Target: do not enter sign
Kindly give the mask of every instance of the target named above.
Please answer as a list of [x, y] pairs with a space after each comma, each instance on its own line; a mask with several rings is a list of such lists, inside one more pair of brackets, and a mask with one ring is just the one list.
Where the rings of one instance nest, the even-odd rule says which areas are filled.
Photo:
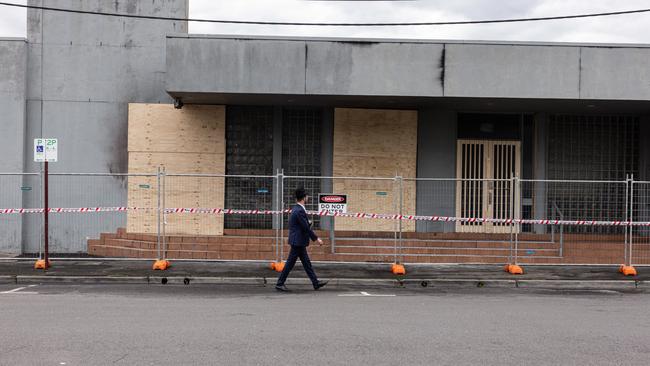
[[341, 213], [347, 213], [347, 195], [335, 194], [319, 194], [319, 211], [326, 211], [330, 214]]

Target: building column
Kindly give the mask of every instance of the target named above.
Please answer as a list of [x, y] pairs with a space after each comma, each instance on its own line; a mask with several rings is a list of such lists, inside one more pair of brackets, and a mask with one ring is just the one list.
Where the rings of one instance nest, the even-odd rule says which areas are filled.
[[[282, 167], [282, 141], [283, 133], [282, 129], [283, 125], [282, 112], [282, 107], [277, 106], [274, 107], [273, 122], [273, 174], [275, 175]], [[277, 178], [273, 184], [273, 190], [272, 194], [273, 198], [272, 207], [273, 210], [280, 210], [281, 208], [277, 199], [277, 195], [279, 188]], [[272, 225], [274, 230], [280, 227], [280, 221], [282, 217], [281, 215], [274, 215]]]
[[[547, 175], [547, 170], [548, 122], [548, 116], [544, 113], [539, 113], [534, 115], [534, 153], [533, 180], [546, 179]], [[542, 218], [547, 218], [547, 212], [546, 185], [537, 183], [535, 186], [533, 196], [533, 218], [539, 219]], [[544, 225], [535, 225], [534, 232], [538, 234], [544, 234], [546, 229]]]
[[[334, 128], [334, 109], [329, 107], [323, 109], [323, 114], [321, 138], [321, 176], [333, 176], [333, 150]], [[331, 179], [323, 179], [321, 182], [321, 191], [329, 193], [339, 193], [337, 192], [333, 192], [333, 183]], [[331, 217], [323, 217], [321, 220], [321, 228], [324, 230], [328, 230], [334, 226], [334, 219]], [[312, 198], [317, 200], [317, 197]]]
[[[455, 203], [456, 185], [453, 180], [456, 176], [457, 113], [453, 111], [445, 111], [430, 109], [419, 109], [418, 114], [418, 125], [417, 178], [448, 178], [448, 181], [418, 181], [416, 189], [416, 209], [417, 215], [455, 216]], [[455, 223], [430, 222], [418, 221], [416, 225], [416, 232], [453, 232], [455, 228]]]

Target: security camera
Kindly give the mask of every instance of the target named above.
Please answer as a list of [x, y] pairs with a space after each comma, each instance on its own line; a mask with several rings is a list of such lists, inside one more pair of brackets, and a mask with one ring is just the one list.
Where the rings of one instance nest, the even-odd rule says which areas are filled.
[[184, 105], [181, 99], [179, 98], [175, 98], [174, 101], [174, 108], [179, 109], [181, 109], [183, 106]]

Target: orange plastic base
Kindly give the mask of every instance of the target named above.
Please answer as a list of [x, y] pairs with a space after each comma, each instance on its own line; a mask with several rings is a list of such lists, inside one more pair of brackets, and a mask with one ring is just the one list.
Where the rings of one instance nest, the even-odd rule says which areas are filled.
[[405, 267], [403, 265], [395, 263], [391, 267], [391, 272], [396, 275], [405, 275], [406, 273]]
[[626, 276], [636, 276], [637, 274], [637, 272], [634, 266], [621, 265], [619, 268], [619, 272]]
[[153, 270], [164, 270], [168, 269], [171, 265], [171, 263], [167, 260], [157, 260], [153, 265]]
[[[47, 269], [46, 266], [45, 260], [41, 259], [35, 262], [34, 269]], [[48, 268], [51, 267], [51, 261], [48, 261], [48, 265], [47, 266]]]
[[284, 268], [285, 263], [281, 261], [279, 262], [273, 262], [269, 265], [271, 269], [276, 271], [277, 272], [282, 272], [282, 271]]
[[513, 264], [507, 264], [504, 268], [505, 271], [511, 274], [515, 275], [519, 274], [520, 275], [524, 273], [523, 269], [521, 266]]

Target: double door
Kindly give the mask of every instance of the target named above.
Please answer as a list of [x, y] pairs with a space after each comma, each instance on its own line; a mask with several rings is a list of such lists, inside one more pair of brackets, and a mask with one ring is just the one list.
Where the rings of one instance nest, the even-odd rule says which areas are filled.
[[[520, 141], [468, 140], [458, 140], [457, 147], [456, 216], [466, 218], [483, 218], [506, 219], [519, 217], [520, 198], [512, 178], [520, 176]], [[456, 222], [456, 232], [504, 233], [514, 232], [520, 226], [504, 223], [482, 222]]]

